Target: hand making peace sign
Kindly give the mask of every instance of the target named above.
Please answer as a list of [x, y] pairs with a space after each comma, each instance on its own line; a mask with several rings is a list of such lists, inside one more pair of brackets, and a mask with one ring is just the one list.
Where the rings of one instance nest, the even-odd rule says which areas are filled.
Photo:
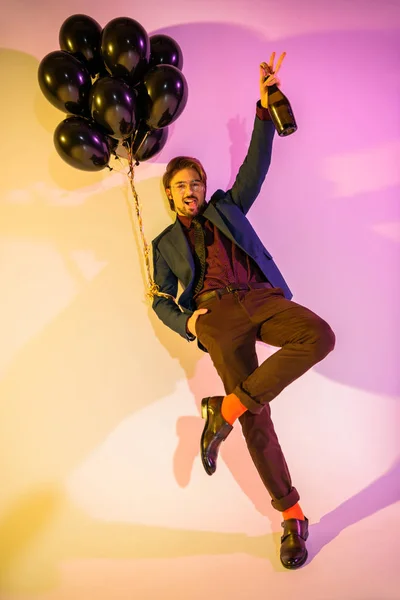
[[260, 63], [260, 93], [261, 105], [266, 108], [268, 108], [268, 87], [275, 84], [279, 87], [280, 85], [280, 81], [277, 75], [278, 72], [286, 55], [286, 52], [283, 52], [279, 58], [275, 67], [274, 66], [275, 57], [276, 53], [274, 51], [271, 55], [268, 65], [266, 62]]

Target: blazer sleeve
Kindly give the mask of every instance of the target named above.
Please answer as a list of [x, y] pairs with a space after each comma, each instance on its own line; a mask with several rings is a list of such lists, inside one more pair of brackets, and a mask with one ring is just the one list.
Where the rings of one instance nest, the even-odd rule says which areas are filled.
[[235, 181], [232, 187], [227, 193], [227, 201], [230, 201], [237, 205], [244, 214], [248, 212], [258, 195], [270, 166], [273, 140], [275, 129], [272, 120], [265, 118], [261, 118], [260, 104], [258, 102], [257, 115], [255, 118], [253, 130], [247, 154], [240, 168]]
[[[186, 309], [181, 309], [174, 300], [155, 295], [153, 299], [152, 307], [161, 321], [173, 330], [189, 341], [192, 341], [196, 338], [186, 331], [186, 323], [192, 312]], [[178, 288], [178, 282], [177, 278], [171, 270], [157, 247], [153, 241], [153, 275], [154, 281], [159, 287], [160, 292], [166, 293], [176, 297]]]

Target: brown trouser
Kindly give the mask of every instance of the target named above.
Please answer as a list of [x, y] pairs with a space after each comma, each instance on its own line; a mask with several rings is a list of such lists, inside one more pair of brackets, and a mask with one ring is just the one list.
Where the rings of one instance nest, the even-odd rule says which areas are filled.
[[[197, 308], [208, 308], [209, 312], [197, 318], [196, 331], [199, 340], [208, 351], [215, 367], [224, 385], [226, 394], [234, 392], [248, 409], [240, 418], [244, 436], [251, 456], [262, 480], [272, 499], [272, 506], [281, 512], [292, 506], [299, 500], [299, 494], [292, 484], [290, 474], [271, 419], [270, 402], [288, 385], [325, 357], [335, 346], [335, 336], [328, 324], [313, 312], [285, 298], [281, 288], [266, 288], [247, 291], [237, 291], [202, 301], [202, 296], [198, 297]], [[280, 349], [259, 365], [255, 347], [257, 339]]]

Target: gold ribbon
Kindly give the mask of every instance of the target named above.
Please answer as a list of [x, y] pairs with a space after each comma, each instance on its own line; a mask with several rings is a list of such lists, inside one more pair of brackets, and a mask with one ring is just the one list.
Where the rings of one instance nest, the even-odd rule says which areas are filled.
[[164, 297], [168, 299], [172, 299], [179, 307], [179, 305], [175, 297], [169, 294], [161, 292], [158, 285], [154, 280], [151, 273], [149, 256], [150, 254], [150, 248], [145, 238], [140, 204], [137, 192], [136, 191], [134, 183], [134, 171], [135, 165], [140, 164], [134, 160], [132, 153], [132, 147], [130, 143], [126, 145], [128, 157], [129, 172], [127, 173], [131, 188], [134, 202], [133, 203], [137, 218], [142, 245], [148, 283], [148, 291], [146, 292], [146, 296], [149, 300], [153, 300], [155, 296]]

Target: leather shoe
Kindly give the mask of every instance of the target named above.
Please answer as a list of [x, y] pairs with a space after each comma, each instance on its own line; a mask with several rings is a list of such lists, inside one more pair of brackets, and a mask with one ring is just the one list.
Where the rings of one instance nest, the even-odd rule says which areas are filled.
[[206, 423], [201, 438], [201, 457], [204, 468], [208, 475], [212, 475], [215, 471], [220, 443], [225, 440], [233, 428], [223, 417], [221, 411], [223, 396], [212, 396], [214, 397], [203, 398], [201, 404], [202, 418], [206, 419]]
[[308, 555], [305, 543], [308, 537], [308, 519], [302, 520], [296, 519], [292, 519], [284, 520], [281, 525], [284, 529], [281, 539], [280, 559], [283, 566], [288, 569], [296, 569], [300, 567], [306, 562]]

